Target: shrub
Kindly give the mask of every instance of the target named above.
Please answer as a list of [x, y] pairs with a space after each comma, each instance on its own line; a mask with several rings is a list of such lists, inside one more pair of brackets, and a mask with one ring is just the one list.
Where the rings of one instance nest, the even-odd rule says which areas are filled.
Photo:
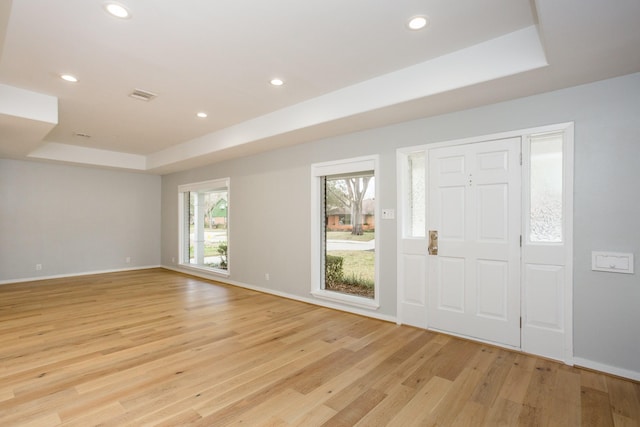
[[334, 286], [342, 281], [343, 273], [343, 258], [338, 256], [326, 255], [325, 260], [325, 285], [328, 287]]
[[225, 242], [221, 242], [218, 246], [218, 253], [219, 253], [221, 257], [220, 266], [221, 269], [227, 269], [227, 256], [228, 244]]
[[364, 288], [373, 289], [374, 287], [374, 281], [360, 275], [354, 274], [350, 274], [342, 278], [342, 283], [348, 285], [355, 286], [359, 286]]

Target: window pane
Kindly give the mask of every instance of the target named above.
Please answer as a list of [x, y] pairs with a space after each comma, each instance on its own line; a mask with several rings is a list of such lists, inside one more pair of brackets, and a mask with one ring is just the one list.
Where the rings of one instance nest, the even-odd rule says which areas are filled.
[[425, 186], [425, 152], [413, 153], [408, 156], [409, 168], [409, 192], [407, 200], [409, 217], [408, 237], [425, 237], [425, 215], [426, 203], [425, 199], [426, 195]]
[[228, 190], [203, 190], [185, 193], [185, 199], [188, 193], [189, 204], [188, 211], [184, 216], [188, 223], [188, 254], [183, 262], [195, 266], [227, 270], [228, 266], [227, 250], [228, 244], [227, 226], [228, 222]]
[[372, 172], [324, 177], [323, 205], [324, 229], [324, 289], [374, 299], [375, 269], [375, 180]]
[[530, 219], [529, 242], [561, 243], [563, 239], [562, 221], [563, 217], [562, 203], [563, 197], [563, 145], [562, 134], [532, 136], [530, 148], [531, 180]]

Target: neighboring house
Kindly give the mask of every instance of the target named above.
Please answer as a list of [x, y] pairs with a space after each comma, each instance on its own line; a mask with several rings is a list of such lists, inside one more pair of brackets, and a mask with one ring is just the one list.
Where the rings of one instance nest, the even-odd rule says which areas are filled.
[[[353, 227], [351, 208], [342, 206], [343, 207], [335, 207], [328, 210], [327, 222], [326, 223], [328, 231], [351, 231]], [[373, 231], [375, 228], [375, 199], [368, 199], [363, 201], [362, 211], [363, 217], [363, 230], [368, 231]]]
[[210, 212], [210, 218], [212, 218], [212, 227], [217, 228], [222, 226], [226, 226], [227, 222], [227, 202], [224, 198], [217, 201], [215, 205], [212, 208]]

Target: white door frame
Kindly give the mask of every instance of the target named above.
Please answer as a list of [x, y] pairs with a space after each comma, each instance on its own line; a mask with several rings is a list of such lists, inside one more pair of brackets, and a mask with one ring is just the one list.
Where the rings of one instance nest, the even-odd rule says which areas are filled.
[[[429, 149], [516, 137], [521, 137], [524, 143], [530, 135], [556, 131], [563, 131], [563, 186], [563, 221], [564, 243], [562, 249], [564, 257], [564, 264], [561, 274], [563, 283], [562, 298], [560, 310], [563, 317], [560, 321], [560, 339], [555, 331], [554, 339], [557, 343], [557, 349], [551, 353], [545, 349], [538, 349], [535, 344], [545, 332], [544, 328], [533, 327], [536, 339], [528, 337], [524, 281], [521, 274], [521, 311], [523, 325], [520, 350], [531, 353], [559, 360], [569, 365], [573, 364], [573, 210], [573, 123], [569, 122], [481, 136], [401, 148], [397, 150], [397, 202], [398, 216], [397, 238], [398, 242], [397, 263], [397, 323], [412, 325], [430, 330], [427, 302], [428, 269], [426, 268], [427, 246], [426, 231], [424, 237], [413, 237], [407, 234], [408, 213], [406, 192], [408, 183], [407, 172], [407, 159], [409, 154], [422, 151], [426, 152], [425, 161], [428, 166]], [[524, 234], [525, 217], [528, 213], [524, 202], [529, 199], [528, 159], [524, 159], [522, 171], [522, 221]], [[425, 181], [425, 187], [429, 189], [428, 172]], [[424, 277], [419, 277], [420, 272], [424, 272]], [[523, 157], [529, 153], [523, 151]], [[523, 259], [521, 267], [525, 267]]]

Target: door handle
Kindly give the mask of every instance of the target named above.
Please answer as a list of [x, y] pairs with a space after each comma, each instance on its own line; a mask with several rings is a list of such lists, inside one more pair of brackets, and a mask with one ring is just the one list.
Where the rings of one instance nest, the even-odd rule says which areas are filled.
[[429, 240], [428, 251], [429, 255], [438, 255], [438, 231], [436, 230], [429, 230]]

